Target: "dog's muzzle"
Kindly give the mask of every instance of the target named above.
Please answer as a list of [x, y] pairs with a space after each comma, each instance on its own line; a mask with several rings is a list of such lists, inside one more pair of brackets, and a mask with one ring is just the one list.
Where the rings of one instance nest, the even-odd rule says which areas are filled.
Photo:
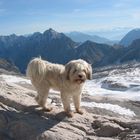
[[81, 84], [85, 82], [85, 79], [76, 79], [75, 82], [79, 84]]

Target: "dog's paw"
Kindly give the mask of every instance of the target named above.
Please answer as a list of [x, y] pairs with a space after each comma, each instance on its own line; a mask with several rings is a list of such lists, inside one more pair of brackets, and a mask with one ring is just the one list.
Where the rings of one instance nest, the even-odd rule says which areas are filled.
[[82, 115], [84, 112], [82, 109], [76, 109], [76, 112]]
[[43, 111], [49, 112], [52, 111], [52, 107], [43, 107]]
[[71, 118], [75, 115], [74, 114], [71, 110], [71, 112], [66, 112], [67, 117]]

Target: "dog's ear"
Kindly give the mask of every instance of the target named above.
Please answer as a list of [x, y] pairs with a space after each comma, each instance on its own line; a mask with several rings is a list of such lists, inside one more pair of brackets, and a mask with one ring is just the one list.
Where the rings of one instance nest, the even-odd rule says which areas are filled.
[[72, 67], [72, 63], [70, 62], [66, 64], [65, 67], [66, 79], [69, 80], [70, 80], [70, 72]]
[[92, 78], [92, 68], [91, 64], [88, 64], [87, 73], [87, 79], [91, 80]]

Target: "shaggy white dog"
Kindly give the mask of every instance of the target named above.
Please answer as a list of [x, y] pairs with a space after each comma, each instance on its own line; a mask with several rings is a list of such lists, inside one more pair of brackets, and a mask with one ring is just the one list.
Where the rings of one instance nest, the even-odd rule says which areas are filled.
[[91, 79], [92, 77], [92, 68], [90, 64], [89, 64], [85, 61], [80, 59], [71, 61], [64, 66], [65, 65], [54, 64], [47, 61], [43, 60], [40, 58], [36, 58], [32, 60], [31, 60], [27, 68], [27, 75], [31, 80], [32, 83], [36, 89], [38, 93], [36, 100], [40, 106], [49, 111], [52, 109], [47, 107], [46, 106], [46, 100], [48, 96], [49, 90], [52, 89], [57, 90], [61, 92], [61, 97], [64, 109], [66, 113], [69, 117], [72, 117], [73, 116], [73, 112], [71, 110], [70, 105], [71, 99], [72, 97], [75, 107], [77, 113], [83, 114], [82, 110], [80, 109], [81, 95], [83, 85], [86, 79]]

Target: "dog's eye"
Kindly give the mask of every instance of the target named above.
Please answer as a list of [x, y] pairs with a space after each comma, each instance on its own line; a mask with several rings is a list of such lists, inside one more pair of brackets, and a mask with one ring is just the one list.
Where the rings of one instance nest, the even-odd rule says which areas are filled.
[[84, 73], [88, 73], [87, 72], [84, 68], [83, 72], [84, 70]]
[[75, 69], [73, 72], [73, 74], [76, 73], [77, 70]]

